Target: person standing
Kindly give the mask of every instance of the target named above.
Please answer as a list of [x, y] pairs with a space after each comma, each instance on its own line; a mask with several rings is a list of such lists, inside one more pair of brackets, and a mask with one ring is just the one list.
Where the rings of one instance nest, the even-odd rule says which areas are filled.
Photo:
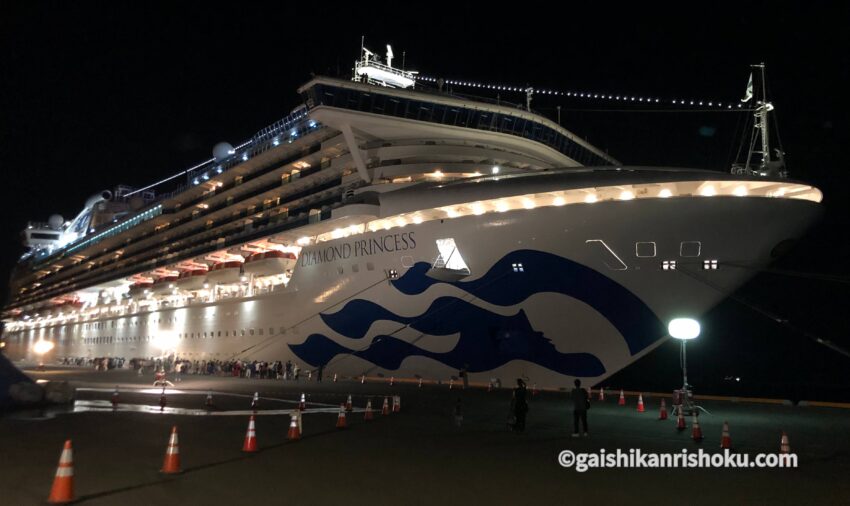
[[571, 392], [571, 397], [573, 405], [574, 431], [571, 437], [579, 437], [579, 423], [581, 422], [584, 436], [588, 436], [587, 409], [588, 410], [590, 403], [587, 391], [581, 387], [581, 379], [575, 379], [574, 384], [575, 386]]
[[513, 430], [518, 433], [522, 433], [524, 431], [526, 422], [526, 416], [528, 411], [527, 394], [527, 389], [523, 380], [519, 378], [517, 380], [517, 387], [513, 390], [512, 406], [514, 418]]

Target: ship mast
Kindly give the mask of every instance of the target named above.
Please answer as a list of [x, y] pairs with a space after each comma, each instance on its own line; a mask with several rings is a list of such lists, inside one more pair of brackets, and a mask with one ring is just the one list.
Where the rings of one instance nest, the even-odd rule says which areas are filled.
[[[773, 104], [767, 100], [765, 68], [765, 63], [750, 66], [755, 70], [750, 75], [743, 103], [755, 99], [755, 106], [753, 110], [754, 119], [746, 156], [742, 164], [738, 163], [733, 164], [732, 172], [738, 174], [778, 177], [787, 177], [784, 161], [784, 152], [780, 149], [776, 149], [776, 155], [775, 159], [771, 157], [769, 115], [774, 109]], [[755, 89], [753, 80], [756, 75], [759, 79], [759, 88]], [[752, 159], [756, 156], [756, 162]], [[756, 146], [760, 145], [760, 149]]]

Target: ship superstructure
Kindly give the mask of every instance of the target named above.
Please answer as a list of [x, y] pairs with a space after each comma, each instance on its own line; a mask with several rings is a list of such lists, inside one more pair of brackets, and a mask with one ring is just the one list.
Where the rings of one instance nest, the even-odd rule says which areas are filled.
[[15, 358], [32, 357], [35, 342], [52, 341], [55, 356], [120, 357], [180, 356], [184, 358], [286, 360], [351, 375], [383, 373], [445, 379], [463, 369], [482, 379], [528, 376], [541, 385], [559, 385], [572, 376], [599, 381], [655, 347], [666, 338], [665, 322], [673, 316], [702, 314], [769, 262], [777, 244], [800, 235], [818, 214], [821, 192], [812, 186], [783, 179], [692, 170], [630, 168], [551, 121], [522, 107], [414, 87], [415, 73], [392, 67], [391, 49], [384, 64], [366, 50], [356, 64], [352, 81], [318, 76], [298, 89], [303, 105], [240, 145], [219, 144], [213, 158], [180, 174], [185, 184], [167, 193], [148, 188], [103, 193], [86, 206], [86, 228], [57, 219], [35, 229], [58, 238], [35, 242], [12, 276], [10, 300], [4, 311], [6, 353]]

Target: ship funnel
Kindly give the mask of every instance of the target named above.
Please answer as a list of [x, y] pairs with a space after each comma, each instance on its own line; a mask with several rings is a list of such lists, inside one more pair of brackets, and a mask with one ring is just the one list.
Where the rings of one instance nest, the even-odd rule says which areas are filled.
[[91, 208], [99, 202], [106, 200], [110, 200], [112, 197], [112, 192], [108, 190], [103, 191], [98, 193], [90, 197], [86, 202], [85, 207], [87, 208]]

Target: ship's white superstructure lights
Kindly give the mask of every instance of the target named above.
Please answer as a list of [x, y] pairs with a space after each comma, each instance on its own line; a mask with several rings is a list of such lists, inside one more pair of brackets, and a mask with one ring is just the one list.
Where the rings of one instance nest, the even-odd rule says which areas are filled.
[[494, 174], [498, 174], [500, 171], [500, 167], [498, 166], [493, 166], [491, 169], [491, 173]]
[[419, 225], [417, 224], [421, 224], [423, 222], [423, 218], [419, 215], [415, 215], [412, 219], [413, 223]]
[[736, 196], [746, 196], [748, 195], [748, 191], [746, 187], [742, 185], [737, 187], [736, 187], [732, 193]]
[[625, 190], [620, 193], [619, 198], [621, 200], [631, 200], [635, 198], [635, 196], [633, 192], [629, 190]]
[[566, 204], [566, 200], [562, 197], [558, 196], [553, 200], [553, 204], [556, 206], [562, 206]]
[[441, 178], [443, 175], [442, 171], [438, 170], [435, 170], [431, 175], [436, 178]]
[[308, 237], [301, 237], [296, 241], [298, 245], [303, 246], [309, 245], [311, 241], [312, 240]]
[[523, 207], [526, 209], [533, 209], [536, 207], [536, 203], [532, 199], [528, 198], [523, 198], [522, 201]]
[[499, 212], [505, 212], [509, 210], [509, 203], [503, 200], [501, 200], [496, 202], [496, 210]]
[[486, 210], [483, 204], [479, 202], [475, 202], [471, 207], [473, 214], [478, 215], [484, 214], [485, 210]]
[[714, 196], [716, 195], [716, 191], [714, 187], [712, 186], [705, 186], [705, 187], [701, 189], [700, 194], [703, 196]]
[[661, 198], [668, 198], [672, 196], [672, 192], [669, 188], [664, 188], [659, 192], [658, 196]]
[[584, 199], [585, 204], [586, 203], [594, 203], [598, 200], [596, 194], [590, 193], [592, 194], [587, 194]]
[[691, 340], [696, 338], [699, 336], [701, 328], [699, 322], [691, 318], [677, 318], [670, 321], [668, 325], [668, 332], [671, 337], [681, 340]]
[[52, 341], [48, 341], [41, 339], [33, 343], [33, 351], [40, 355], [47, 353], [53, 349], [55, 345]]
[[333, 230], [331, 235], [332, 239], [338, 239], [343, 237], [343, 230], [341, 229], [337, 229]]

